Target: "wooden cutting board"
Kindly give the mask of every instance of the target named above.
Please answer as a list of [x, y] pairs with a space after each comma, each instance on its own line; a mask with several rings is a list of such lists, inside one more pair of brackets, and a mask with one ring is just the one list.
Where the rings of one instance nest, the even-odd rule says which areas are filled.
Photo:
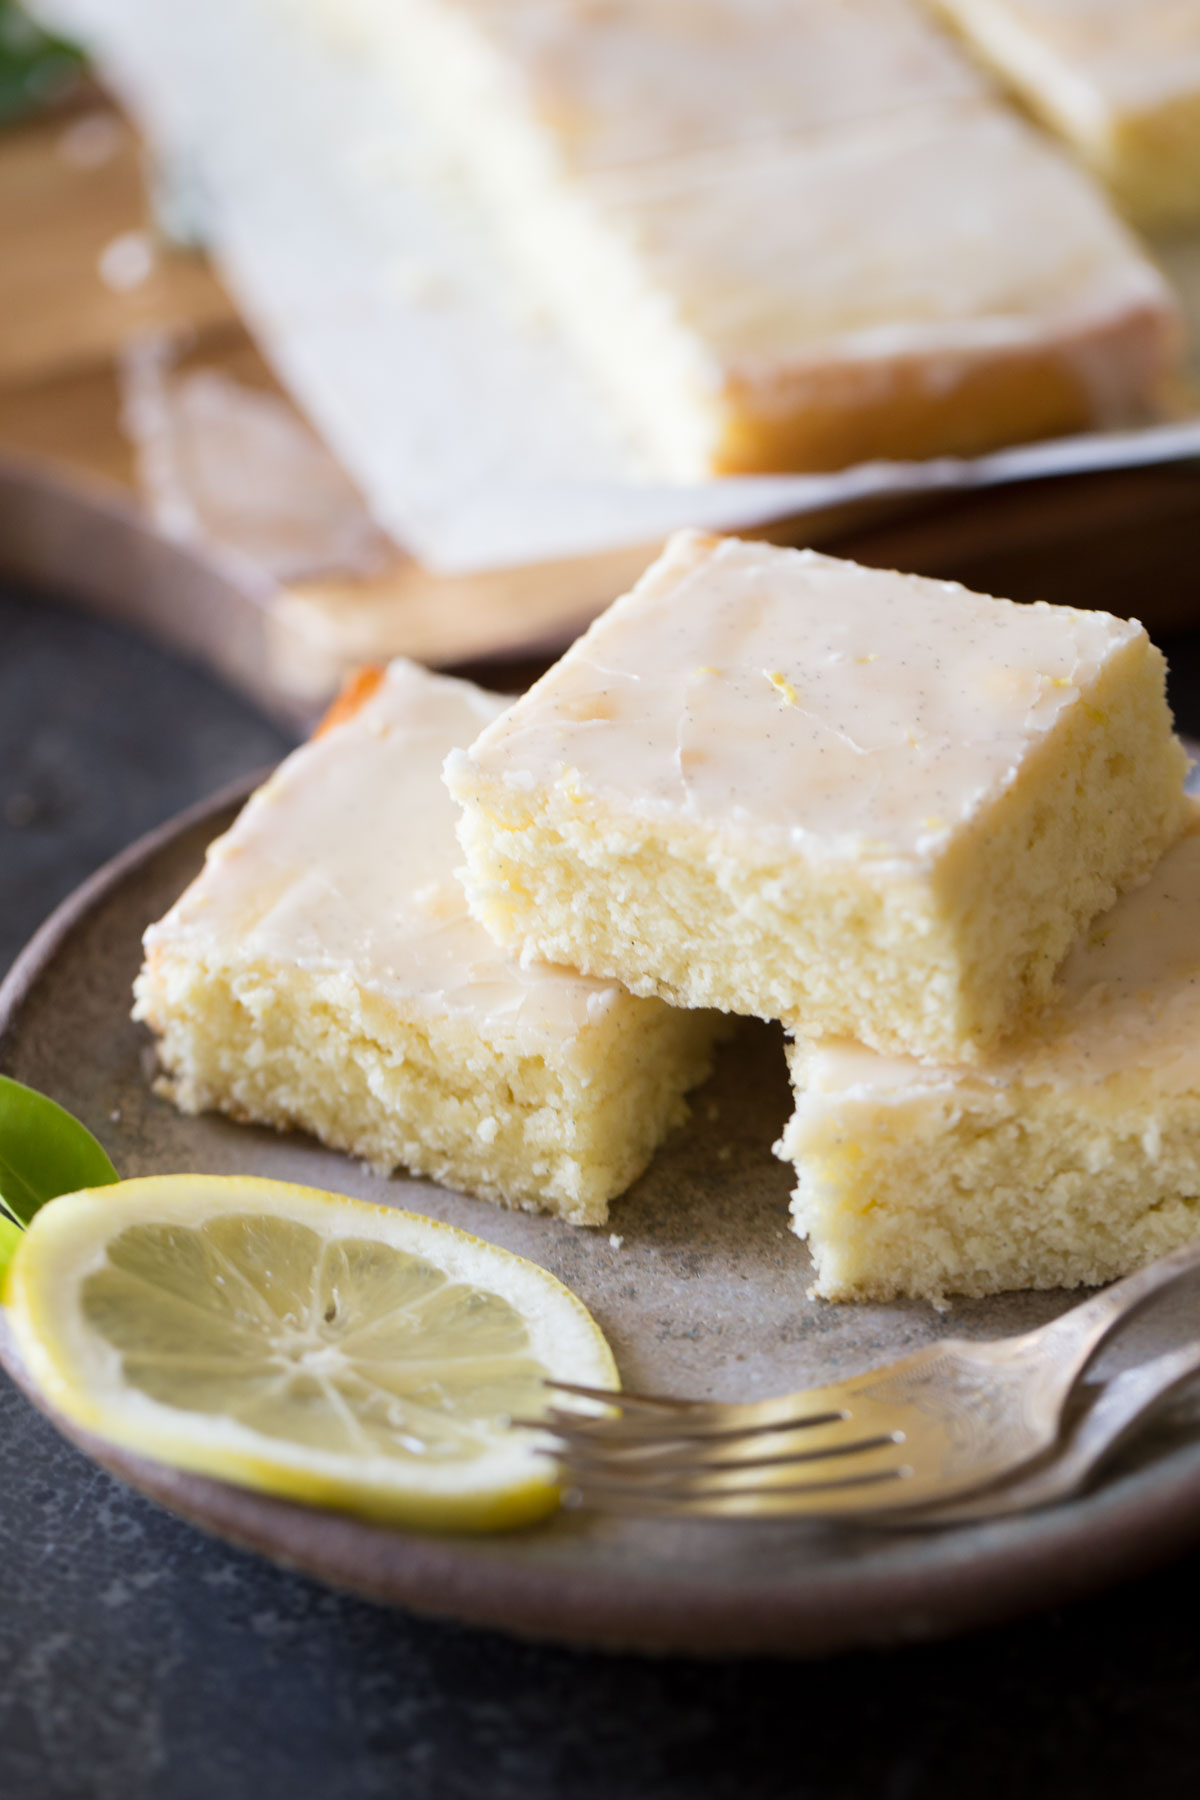
[[[122, 285], [112, 271], [148, 242], [142, 151], [134, 131], [96, 89], [89, 89], [65, 106], [0, 134], [0, 569], [151, 630], [205, 661], [279, 713], [306, 719], [355, 663], [401, 653], [444, 666], [551, 654], [637, 575], [657, 546], [467, 578], [435, 578], [398, 551], [372, 574], [279, 583], [159, 534], [137, 494], [132, 446], [122, 426], [117, 361], [123, 346], [152, 332], [164, 334], [192, 359], [268, 390], [276, 385], [204, 257], [156, 243], [144, 278]], [[914, 506], [845, 510], [773, 526], [768, 535], [782, 542], [816, 542], [863, 560], [962, 579], [991, 591], [1136, 612], [1156, 629], [1200, 620], [1195, 568], [1200, 545], [1200, 475], [1193, 466], [1174, 466], [1034, 483]]]

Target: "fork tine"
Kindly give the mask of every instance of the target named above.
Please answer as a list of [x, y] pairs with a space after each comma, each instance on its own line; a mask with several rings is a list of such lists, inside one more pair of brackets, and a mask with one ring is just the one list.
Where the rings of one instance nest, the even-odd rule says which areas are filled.
[[585, 1429], [659, 1433], [667, 1423], [682, 1431], [719, 1435], [746, 1430], [791, 1429], [850, 1417], [852, 1401], [841, 1386], [811, 1389], [752, 1402], [728, 1402], [679, 1399], [591, 1387], [546, 1379], [542, 1385], [557, 1391], [602, 1403], [611, 1410], [604, 1415], [560, 1413]]
[[574, 1508], [593, 1507], [609, 1513], [648, 1516], [724, 1518], [818, 1516], [884, 1510], [896, 1506], [896, 1487], [908, 1478], [904, 1467], [893, 1467], [842, 1478], [783, 1483], [750, 1483], [711, 1487], [688, 1483], [671, 1487], [642, 1488], [620, 1481], [612, 1484], [586, 1479], [571, 1484], [564, 1493], [563, 1505]]
[[624, 1389], [605, 1389], [546, 1378], [542, 1385], [557, 1392], [601, 1403], [610, 1410], [607, 1415], [573, 1413], [572, 1417], [597, 1422], [611, 1422], [612, 1414], [628, 1414], [630, 1424], [640, 1415], [646, 1415], [646, 1423], [656, 1428], [668, 1419], [701, 1421], [715, 1415], [721, 1418], [755, 1409], [756, 1403], [727, 1403], [644, 1394]]
[[[632, 1442], [715, 1440], [751, 1435], [808, 1430], [852, 1421], [853, 1415], [851, 1408], [825, 1408], [811, 1411], [781, 1410], [776, 1417], [763, 1417], [756, 1403], [728, 1406], [716, 1403], [691, 1403], [684, 1409], [663, 1418], [617, 1412], [602, 1416], [552, 1406], [539, 1420], [513, 1420], [521, 1425], [551, 1428], [564, 1437]], [[806, 1397], [795, 1396], [796, 1406]]]
[[858, 1424], [852, 1415], [823, 1413], [778, 1424], [771, 1422], [740, 1428], [693, 1430], [688, 1424], [628, 1428], [622, 1420], [592, 1420], [570, 1412], [552, 1411], [541, 1419], [515, 1420], [516, 1424], [547, 1432], [556, 1440], [555, 1454], [567, 1460], [577, 1455], [618, 1461], [630, 1458], [698, 1457], [715, 1454], [780, 1456], [841, 1449], [863, 1438], [896, 1437], [885, 1427]]
[[694, 1423], [685, 1419], [653, 1423], [642, 1419], [600, 1418], [554, 1407], [539, 1419], [513, 1419], [512, 1424], [551, 1431], [567, 1443], [648, 1446], [689, 1443], [718, 1445], [723, 1442], [752, 1437], [768, 1438], [794, 1432], [812, 1432], [824, 1427], [854, 1424], [852, 1413], [828, 1411], [747, 1425]]
[[[745, 1426], [718, 1424], [692, 1424], [687, 1420], [672, 1420], [656, 1426], [622, 1418], [591, 1418], [586, 1415], [555, 1408], [544, 1414], [539, 1424], [550, 1427], [557, 1435], [600, 1444], [718, 1444], [726, 1438], [756, 1438], [760, 1436], [778, 1436], [789, 1431], [816, 1431], [823, 1426], [846, 1426], [853, 1423], [853, 1413], [818, 1413]], [[521, 1420], [526, 1424], [533, 1424], [533, 1420]]]
[[617, 1449], [584, 1445], [575, 1446], [564, 1461], [570, 1472], [590, 1479], [607, 1472], [624, 1480], [675, 1480], [724, 1471], [787, 1468], [801, 1468], [813, 1463], [839, 1461], [896, 1446], [903, 1441], [901, 1434], [884, 1434], [813, 1448], [764, 1451], [757, 1442], [747, 1443], [745, 1454], [737, 1454], [737, 1445], [729, 1446], [725, 1453], [714, 1456], [694, 1446]]
[[554, 1391], [600, 1402], [618, 1409], [659, 1412], [678, 1411], [685, 1412], [708, 1403], [658, 1396], [641, 1395], [624, 1389], [609, 1389], [568, 1382], [548, 1377], [543, 1380], [543, 1386]]

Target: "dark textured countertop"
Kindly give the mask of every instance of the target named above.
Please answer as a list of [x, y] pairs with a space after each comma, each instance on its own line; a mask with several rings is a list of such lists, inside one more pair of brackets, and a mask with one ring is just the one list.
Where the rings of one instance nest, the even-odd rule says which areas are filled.
[[[561, 1652], [391, 1613], [328, 1591], [205, 1538], [93, 1469], [4, 1382], [0, 1387], [0, 1791], [1, 1800], [393, 1800], [759, 1800], [1012, 1800], [1192, 1797], [1200, 1785], [1200, 1553], [1146, 1580], [1067, 1610], [949, 1644], [815, 1664], [658, 1662]], [[51, 907], [99, 863], [152, 825], [286, 748], [284, 735], [206, 677], [142, 642], [47, 602], [0, 593], [0, 972]], [[1200, 730], [1200, 646], [1171, 645], [1181, 725]]]

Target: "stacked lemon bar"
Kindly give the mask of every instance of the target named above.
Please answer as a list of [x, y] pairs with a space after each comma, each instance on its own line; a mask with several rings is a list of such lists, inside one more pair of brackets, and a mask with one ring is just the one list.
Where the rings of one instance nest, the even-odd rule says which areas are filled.
[[633, 995], [616, 983], [508, 956], [470, 916], [456, 877], [455, 809], [441, 781], [442, 761], [452, 746], [469, 743], [506, 703], [466, 683], [434, 676], [402, 660], [357, 684], [317, 736], [287, 759], [209, 852], [205, 868], [166, 917], [148, 931], [134, 1012], [156, 1031], [166, 1086], [185, 1112], [218, 1109], [243, 1120], [304, 1129], [387, 1170], [402, 1166], [497, 1202], [552, 1211], [578, 1225], [604, 1222], [609, 1200], [632, 1183], [665, 1133], [684, 1116], [683, 1093], [707, 1073], [717, 1019]]
[[783, 1019], [794, 1035], [795, 1114], [778, 1149], [796, 1164], [795, 1228], [811, 1247], [819, 1292], [832, 1298], [973, 1293], [1104, 1280], [1189, 1236], [1200, 1224], [1200, 831], [1184, 792], [1185, 757], [1171, 729], [1161, 658], [1138, 623], [1044, 604], [1019, 606], [944, 583], [868, 569], [812, 553], [685, 533], [532, 690], [448, 759], [472, 910], [494, 939], [524, 958], [550, 958], [649, 998]]

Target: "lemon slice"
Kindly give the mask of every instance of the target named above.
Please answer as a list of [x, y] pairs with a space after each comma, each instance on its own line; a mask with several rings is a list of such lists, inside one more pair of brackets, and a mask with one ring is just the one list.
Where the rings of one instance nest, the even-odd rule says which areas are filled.
[[552, 1509], [557, 1499], [554, 1463], [538, 1449], [536, 1433], [508, 1427], [508, 1417], [537, 1417], [548, 1405], [545, 1377], [615, 1387], [613, 1357], [595, 1321], [571, 1292], [540, 1267], [458, 1230], [413, 1214], [268, 1180], [182, 1175], [132, 1180], [55, 1199], [36, 1215], [12, 1261], [5, 1296], [17, 1345], [41, 1394], [68, 1420], [106, 1440], [163, 1462], [275, 1494], [420, 1527], [470, 1530], [522, 1525]]

